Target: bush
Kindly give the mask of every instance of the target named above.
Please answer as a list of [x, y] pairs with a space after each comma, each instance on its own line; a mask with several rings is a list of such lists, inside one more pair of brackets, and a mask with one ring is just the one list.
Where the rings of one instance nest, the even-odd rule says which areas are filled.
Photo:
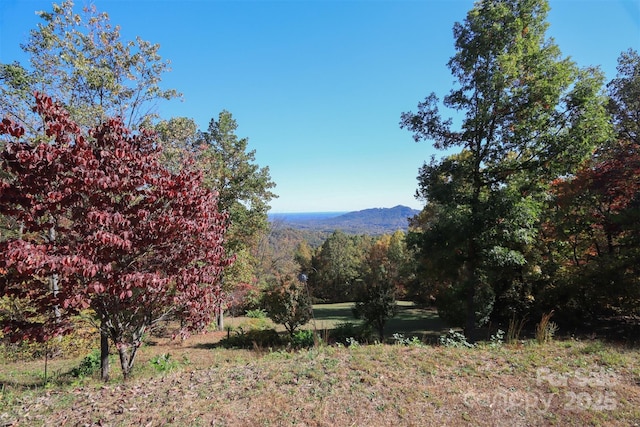
[[250, 318], [259, 319], [265, 319], [267, 318], [267, 314], [265, 310], [263, 309], [253, 309], [251, 310], [247, 310], [246, 313], [246, 317]]
[[246, 331], [239, 329], [219, 342], [226, 348], [240, 348], [249, 349], [257, 347], [260, 348], [268, 348], [279, 347], [283, 345], [283, 342], [280, 336], [275, 329], [252, 330]]
[[78, 366], [74, 368], [70, 371], [70, 375], [77, 378], [82, 378], [91, 376], [99, 370], [101, 365], [100, 354], [100, 350], [97, 349], [85, 357], [83, 359]]
[[311, 330], [300, 330], [295, 332], [291, 337], [291, 342], [294, 348], [309, 348], [315, 345], [316, 339], [315, 332]]
[[154, 368], [158, 372], [169, 372], [180, 366], [180, 363], [172, 359], [170, 353], [163, 353], [165, 354], [158, 355], [152, 358], [149, 362]]
[[440, 345], [447, 347], [462, 348], [474, 348], [475, 344], [469, 343], [466, 338], [462, 333], [450, 329], [447, 334], [440, 336], [439, 341]]
[[266, 293], [264, 301], [268, 311], [268, 316], [274, 323], [283, 325], [287, 331], [292, 336], [297, 329], [311, 320], [313, 316], [312, 305], [306, 288], [291, 277], [286, 277], [276, 284]]
[[362, 343], [369, 342], [373, 331], [369, 325], [357, 325], [350, 322], [337, 324], [333, 330], [331, 330], [329, 336], [332, 341], [346, 345], [351, 345], [354, 341]]

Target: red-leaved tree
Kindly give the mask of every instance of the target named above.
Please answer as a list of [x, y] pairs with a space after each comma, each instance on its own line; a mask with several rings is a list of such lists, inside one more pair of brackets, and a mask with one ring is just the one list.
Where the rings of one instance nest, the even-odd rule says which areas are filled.
[[226, 255], [223, 247], [227, 218], [217, 210], [217, 195], [201, 186], [201, 174], [188, 169], [176, 174], [169, 173], [159, 162], [159, 149], [153, 134], [145, 131], [134, 135], [127, 130], [120, 119], [112, 119], [84, 135], [63, 108], [44, 95], [37, 93], [35, 110], [41, 115], [44, 125], [43, 135], [36, 141], [22, 141], [23, 130], [6, 118], [0, 126], [0, 135], [8, 135], [8, 142], [0, 157], [6, 177], [0, 183], [0, 213], [12, 217], [20, 226], [20, 236], [0, 242], [0, 294], [28, 302], [29, 310], [5, 319], [4, 332], [15, 339], [30, 338], [44, 340], [68, 330], [70, 317], [85, 309], [93, 309], [103, 338], [103, 357], [106, 338], [110, 338], [118, 350], [123, 376], [128, 378], [144, 333], [170, 315], [180, 317], [184, 332], [202, 329], [211, 321], [219, 304], [222, 272], [233, 260]]

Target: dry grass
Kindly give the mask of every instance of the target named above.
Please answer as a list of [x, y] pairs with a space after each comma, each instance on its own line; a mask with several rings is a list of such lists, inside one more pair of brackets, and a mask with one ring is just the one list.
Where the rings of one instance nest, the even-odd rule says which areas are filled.
[[[193, 337], [183, 342], [156, 339], [153, 344], [142, 349], [134, 378], [124, 384], [116, 379], [105, 385], [94, 379], [81, 383], [38, 388], [25, 387], [20, 365], [9, 364], [0, 368], [0, 379], [3, 383], [0, 411], [0, 425], [68, 425], [155, 426], [159, 425], [220, 426], [443, 426], [615, 425], [626, 426], [640, 425], [640, 364], [637, 350], [606, 346], [599, 342], [554, 342], [542, 345], [531, 342], [493, 348], [487, 346], [471, 349], [422, 346], [379, 345], [348, 347], [321, 347], [298, 352], [255, 350], [230, 350], [214, 347], [224, 331]], [[159, 374], [148, 363], [154, 356], [168, 353], [181, 364], [172, 371]]]

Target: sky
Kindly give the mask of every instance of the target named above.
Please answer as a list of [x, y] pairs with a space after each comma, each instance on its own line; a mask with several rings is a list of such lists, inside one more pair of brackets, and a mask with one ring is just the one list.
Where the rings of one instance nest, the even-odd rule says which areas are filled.
[[[428, 141], [415, 143], [410, 132], [399, 128], [400, 114], [412, 110], [432, 91], [442, 98], [455, 84], [446, 63], [454, 53], [453, 24], [463, 21], [474, 0], [295, 0], [285, 1], [258, 0], [93, 0], [98, 10], [108, 12], [112, 23], [121, 26], [122, 39], [133, 40], [137, 36], [160, 45], [160, 55], [171, 62], [172, 71], [162, 77], [162, 87], [175, 89], [183, 94], [182, 100], [160, 103], [157, 109], [162, 118], [191, 117], [203, 131], [222, 109], [230, 111], [238, 124], [237, 137], [248, 139], [259, 167], [268, 167], [278, 198], [271, 201], [272, 213], [353, 211], [402, 205], [421, 210], [423, 202], [415, 198], [419, 168], [433, 156], [443, 156]], [[548, 36], [553, 37], [565, 56], [569, 56], [580, 66], [600, 66], [608, 81], [615, 77], [618, 56], [629, 48], [640, 50], [640, 0], [550, 0]], [[35, 10], [51, 11], [51, 1], [21, 0], [0, 0], [0, 63], [29, 62], [19, 47], [41, 20]], [[76, 0], [77, 11], [89, 2]]]

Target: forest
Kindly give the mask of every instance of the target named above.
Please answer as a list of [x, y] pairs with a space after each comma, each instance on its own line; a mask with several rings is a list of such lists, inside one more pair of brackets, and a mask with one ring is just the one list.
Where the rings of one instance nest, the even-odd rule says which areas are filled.
[[[389, 334], [388, 324], [405, 304], [437, 315], [452, 330], [438, 342], [445, 348], [485, 345], [477, 354], [505, 343], [522, 346], [525, 340], [596, 338], [613, 346], [635, 347], [640, 339], [640, 55], [632, 48], [619, 54], [617, 76], [609, 82], [598, 68], [580, 68], [546, 35], [548, 3], [543, 0], [480, 0], [454, 28], [455, 54], [447, 64], [457, 84], [447, 93], [428, 93], [414, 111], [398, 112], [399, 124], [416, 142], [431, 144], [445, 154], [426, 161], [419, 171], [416, 193], [425, 208], [408, 219], [408, 229], [386, 234], [299, 230], [268, 219], [269, 203], [278, 193], [267, 166], [258, 165], [247, 138], [236, 135], [238, 124], [230, 111], [214, 112], [207, 129], [200, 129], [191, 117], [158, 117], [149, 105], [179, 97], [179, 90], [160, 87], [169, 63], [158, 55], [159, 46], [141, 39], [125, 40], [106, 14], [90, 6], [79, 12], [69, 0], [53, 6], [22, 48], [30, 63], [0, 64], [0, 310], [2, 357], [9, 361], [79, 356], [72, 342], [87, 339], [94, 352], [96, 375], [109, 383], [115, 355], [124, 381], [132, 376], [137, 355], [170, 324], [176, 341], [206, 330], [245, 338], [250, 349], [260, 336], [277, 335], [257, 347], [316, 348], [323, 337], [308, 329], [320, 305], [349, 303], [354, 320], [340, 325], [343, 342], [326, 331], [325, 344], [351, 345], [395, 342], [421, 349], [432, 342]], [[280, 327], [250, 335], [225, 323], [237, 317], [270, 320]], [[324, 373], [347, 361], [324, 354]], [[627, 422], [639, 414], [621, 403]], [[443, 108], [460, 114], [461, 123], [443, 115]], [[618, 391], [630, 404], [639, 396]], [[478, 414], [459, 415], [468, 422]], [[640, 379], [636, 365], [630, 375]], [[170, 363], [166, 356], [155, 365]]]

